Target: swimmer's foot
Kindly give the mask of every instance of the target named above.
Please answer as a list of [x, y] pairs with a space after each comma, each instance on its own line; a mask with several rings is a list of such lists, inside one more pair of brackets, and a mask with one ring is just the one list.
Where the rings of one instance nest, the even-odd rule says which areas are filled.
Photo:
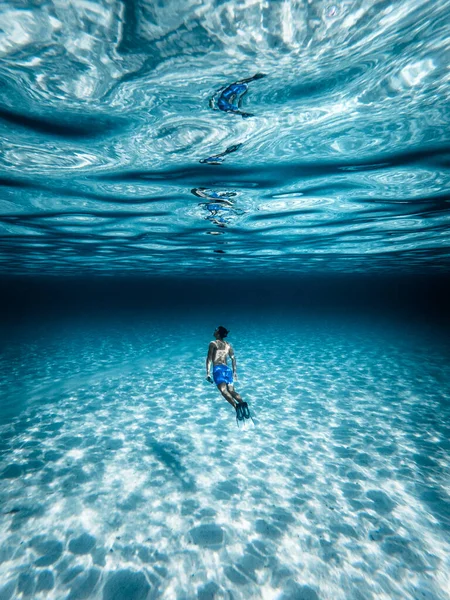
[[243, 402], [241, 405], [241, 410], [242, 414], [245, 419], [249, 419], [251, 417], [249, 409], [248, 404], [247, 402]]
[[242, 421], [244, 420], [243, 407], [243, 403], [239, 403], [235, 405], [236, 413], [236, 417], [237, 421]]

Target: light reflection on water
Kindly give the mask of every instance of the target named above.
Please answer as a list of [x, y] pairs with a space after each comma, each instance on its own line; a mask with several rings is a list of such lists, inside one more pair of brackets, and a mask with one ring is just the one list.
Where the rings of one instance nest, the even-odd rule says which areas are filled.
[[[44, 2], [25, 8], [9, 1], [1, 5], [0, 62], [0, 133], [2, 137], [0, 219], [0, 269], [5, 272], [68, 273], [79, 271], [173, 274], [228, 271], [236, 274], [276, 271], [371, 271], [400, 269], [413, 272], [448, 268], [448, 118], [447, 23], [450, 2], [359, 0], [338, 3], [297, 1], [240, 3], [215, 1], [113, 2]], [[217, 195], [235, 193], [233, 212], [217, 209]], [[210, 190], [204, 205], [192, 195], [192, 189]]]

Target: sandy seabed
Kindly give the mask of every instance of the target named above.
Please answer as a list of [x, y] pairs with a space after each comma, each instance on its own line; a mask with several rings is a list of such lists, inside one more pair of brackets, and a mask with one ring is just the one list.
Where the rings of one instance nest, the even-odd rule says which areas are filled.
[[0, 497], [0, 600], [21, 598], [131, 600], [166, 599], [391, 600], [448, 600], [450, 596], [450, 388], [447, 347], [423, 334], [369, 323], [302, 321], [251, 321], [234, 317], [227, 320], [238, 361], [239, 380], [236, 385], [253, 412], [256, 426], [238, 427], [231, 408], [204, 379], [204, 361], [215, 323], [144, 319], [127, 325], [66, 326], [11, 340], [2, 357], [4, 412], [1, 428]]

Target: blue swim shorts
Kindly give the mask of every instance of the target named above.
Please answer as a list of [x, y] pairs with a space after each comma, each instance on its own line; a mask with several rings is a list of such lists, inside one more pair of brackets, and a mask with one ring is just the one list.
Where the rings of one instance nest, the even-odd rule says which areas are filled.
[[213, 377], [214, 381], [218, 386], [220, 383], [233, 384], [233, 377], [231, 368], [224, 364], [220, 364], [213, 367]]

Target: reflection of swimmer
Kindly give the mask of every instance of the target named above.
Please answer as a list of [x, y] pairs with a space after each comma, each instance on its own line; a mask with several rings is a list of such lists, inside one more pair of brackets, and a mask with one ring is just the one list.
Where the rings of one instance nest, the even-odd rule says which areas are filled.
[[201, 206], [210, 213], [204, 218], [219, 227], [224, 227], [230, 223], [230, 217], [226, 218], [226, 216], [222, 213], [233, 210], [229, 206], [217, 204], [209, 203], [202, 203]]
[[253, 114], [244, 112], [241, 110], [242, 99], [248, 89], [248, 83], [255, 80], [265, 77], [265, 75], [261, 73], [257, 73], [252, 77], [235, 82], [225, 88], [221, 88], [210, 101], [211, 108], [214, 108], [215, 103], [219, 110], [226, 112], [232, 112], [240, 115], [244, 118], [253, 116]]
[[219, 165], [224, 161], [223, 157], [240, 149], [243, 144], [239, 143], [229, 147], [223, 152], [219, 154], [211, 156], [205, 159], [201, 159], [199, 162], [203, 164]]
[[235, 192], [217, 192], [204, 188], [195, 188], [190, 191], [198, 197], [203, 198], [207, 201], [198, 204], [209, 213], [205, 218], [205, 219], [218, 226], [223, 228], [231, 222], [234, 216], [236, 216], [242, 213], [234, 208], [234, 201], [230, 200], [233, 196], [237, 196]]
[[206, 199], [214, 199], [226, 203], [232, 207], [233, 203], [227, 199], [237, 196], [236, 192], [227, 191], [223, 192], [219, 191], [219, 192], [214, 191], [207, 188], [195, 188], [190, 191], [198, 197]]

